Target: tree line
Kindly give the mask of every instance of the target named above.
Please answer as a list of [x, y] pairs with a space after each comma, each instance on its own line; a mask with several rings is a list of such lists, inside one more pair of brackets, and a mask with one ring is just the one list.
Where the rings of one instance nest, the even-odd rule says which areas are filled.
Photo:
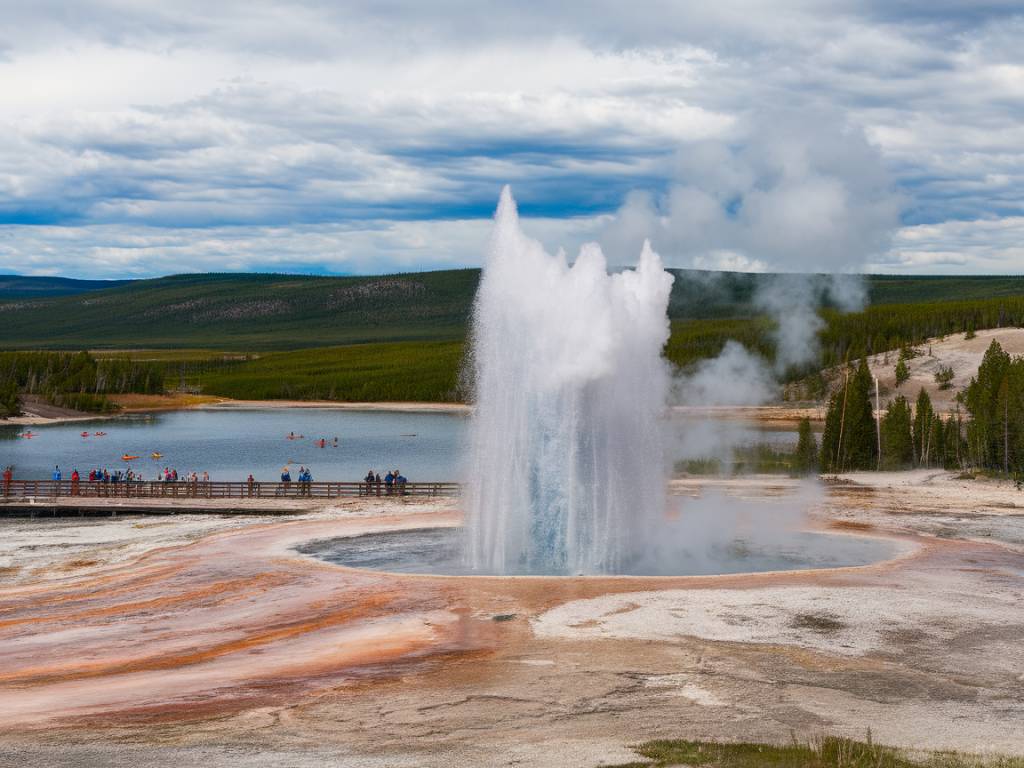
[[124, 357], [98, 359], [83, 350], [77, 353], [61, 352], [0, 352], [0, 416], [16, 415], [20, 412], [19, 399], [20, 395], [38, 395], [51, 404], [83, 411], [105, 412], [114, 408], [107, 395], [129, 393], [155, 394], [164, 392], [165, 366], [160, 362], [137, 361]]
[[871, 306], [860, 312], [844, 314], [832, 309], [822, 310], [825, 326], [821, 332], [822, 364], [826, 367], [841, 365], [844, 360], [852, 360], [878, 353], [915, 346], [931, 338], [940, 338], [951, 334], [993, 328], [1024, 326], [1024, 296], [1010, 296], [990, 299], [933, 302]]
[[969, 385], [957, 395], [955, 411], [945, 416], [935, 411], [927, 391], [921, 388], [913, 405], [902, 394], [894, 398], [876, 419], [874, 382], [864, 357], [856, 366], [848, 365], [842, 373], [842, 380], [829, 399], [820, 447], [816, 446], [809, 419], [800, 425], [796, 455], [798, 468], [804, 472], [819, 470], [828, 474], [856, 470], [894, 470], [921, 467], [992, 470], [1024, 478], [1024, 357], [1012, 357], [993, 340]]
[[[1008, 296], [991, 299], [876, 305], [859, 312], [845, 313], [827, 307], [819, 311], [824, 324], [818, 336], [821, 348], [820, 359], [786, 371], [788, 382], [801, 382], [804, 396], [811, 399], [823, 395], [829, 384], [822, 377], [821, 370], [841, 366], [846, 361], [884, 352], [912, 348], [931, 338], [991, 328], [1024, 326], [1024, 296]], [[774, 325], [768, 318], [747, 316], [706, 320], [673, 321], [671, 336], [665, 350], [665, 357], [680, 368], [686, 368], [702, 359], [718, 355], [728, 340], [736, 340], [773, 363], [775, 356]]]

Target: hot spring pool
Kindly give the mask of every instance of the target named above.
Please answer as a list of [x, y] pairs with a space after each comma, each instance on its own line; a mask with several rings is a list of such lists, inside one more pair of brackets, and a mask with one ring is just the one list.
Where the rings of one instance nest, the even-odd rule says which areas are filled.
[[[652, 576], [687, 576], [848, 567], [867, 565], [893, 557], [900, 551], [897, 542], [851, 535], [790, 531], [784, 539], [759, 539], [755, 534], [737, 536], [709, 544], [706, 540], [693, 548], [679, 547], [672, 557], [661, 556], [656, 563], [639, 559], [620, 571], [619, 575]], [[439, 527], [378, 533], [316, 541], [299, 547], [299, 551], [325, 561], [348, 567], [402, 573], [444, 575], [499, 575], [472, 569], [463, 562], [463, 532], [461, 528]], [[513, 571], [502, 575], [570, 575], [557, 573], [534, 574]]]

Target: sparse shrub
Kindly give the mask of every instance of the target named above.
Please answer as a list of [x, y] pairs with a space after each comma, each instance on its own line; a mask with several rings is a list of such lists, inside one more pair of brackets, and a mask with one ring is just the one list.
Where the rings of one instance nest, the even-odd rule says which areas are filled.
[[938, 385], [940, 390], [947, 390], [951, 388], [954, 377], [955, 376], [953, 368], [947, 365], [945, 366], [940, 366], [936, 371], [934, 375], [935, 380]]
[[895, 386], [898, 388], [909, 379], [909, 370], [902, 356], [898, 361], [895, 368]]

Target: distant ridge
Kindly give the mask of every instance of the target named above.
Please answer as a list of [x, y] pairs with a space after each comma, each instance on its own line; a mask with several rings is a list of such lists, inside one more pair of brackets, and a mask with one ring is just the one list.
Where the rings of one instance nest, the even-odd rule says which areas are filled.
[[61, 277], [4, 275], [0, 274], [0, 300], [72, 295], [122, 286], [133, 281], [127, 280], [83, 280]]
[[[46, 277], [0, 276], [0, 349], [29, 349], [206, 348], [232, 350], [281, 350], [371, 342], [460, 340], [464, 337], [480, 272], [477, 268], [361, 277], [334, 277], [253, 273], [188, 274], [141, 280], [101, 281]], [[670, 316], [677, 321], [753, 316], [752, 296], [760, 282], [775, 277], [767, 274], [673, 270], [677, 277], [670, 303]], [[898, 304], [1024, 296], [1024, 276], [903, 276], [871, 275], [867, 277], [870, 304]]]

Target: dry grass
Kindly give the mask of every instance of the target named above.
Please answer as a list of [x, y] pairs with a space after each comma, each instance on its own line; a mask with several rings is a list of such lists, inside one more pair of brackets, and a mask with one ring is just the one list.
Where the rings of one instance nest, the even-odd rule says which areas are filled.
[[146, 411], [178, 409], [219, 402], [225, 399], [214, 396], [183, 393], [177, 393], [168, 395], [146, 394], [129, 394], [109, 395], [108, 399], [124, 411]]
[[869, 732], [867, 741], [862, 742], [838, 737], [825, 737], [809, 743], [799, 743], [795, 740], [789, 745], [772, 745], [749, 743], [730, 744], [682, 740], [663, 740], [653, 741], [634, 747], [635, 751], [646, 760], [631, 762], [613, 768], [667, 768], [671, 766], [707, 766], [715, 768], [1024, 768], [1024, 758], [1000, 756], [987, 757], [948, 752], [919, 753], [911, 756], [901, 750], [872, 744]]

